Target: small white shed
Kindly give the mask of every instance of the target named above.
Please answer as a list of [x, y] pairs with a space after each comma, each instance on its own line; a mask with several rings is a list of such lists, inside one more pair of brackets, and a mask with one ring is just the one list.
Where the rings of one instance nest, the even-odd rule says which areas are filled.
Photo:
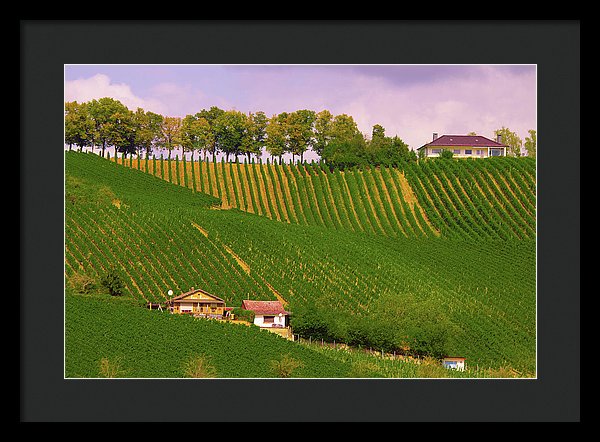
[[452, 369], [460, 371], [464, 371], [466, 367], [465, 361], [464, 357], [451, 356], [447, 356], [442, 359], [442, 363], [445, 368]]

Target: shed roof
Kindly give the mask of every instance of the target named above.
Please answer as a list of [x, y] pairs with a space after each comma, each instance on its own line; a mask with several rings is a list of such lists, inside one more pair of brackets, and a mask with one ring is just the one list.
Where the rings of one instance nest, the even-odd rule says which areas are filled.
[[254, 311], [255, 314], [284, 314], [286, 315], [291, 313], [286, 311], [280, 301], [264, 301], [246, 300], [242, 300], [242, 309]]
[[496, 142], [483, 136], [475, 135], [443, 135], [417, 149], [421, 149], [425, 147], [448, 146], [458, 146], [481, 147], [507, 147], [507, 145]]
[[217, 302], [221, 302], [224, 303], [226, 302], [222, 299], [216, 296], [201, 289], [193, 289], [189, 291], [188, 291], [170, 299], [168, 302], [170, 302], [182, 300], [190, 296], [191, 295], [199, 292], [211, 297]]

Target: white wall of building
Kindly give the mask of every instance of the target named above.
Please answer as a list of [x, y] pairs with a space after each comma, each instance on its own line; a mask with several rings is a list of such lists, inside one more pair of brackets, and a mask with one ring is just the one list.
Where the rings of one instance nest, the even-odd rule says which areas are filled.
[[265, 315], [260, 315], [256, 314], [254, 321], [254, 324], [257, 325], [261, 327], [270, 327], [274, 324], [275, 325], [285, 326], [285, 315], [280, 316], [276, 315], [266, 315], [268, 316], [274, 316], [274, 320], [273, 324], [264, 322], [264, 317]]
[[465, 361], [463, 360], [454, 361], [456, 360], [450, 360], [448, 361], [443, 361], [443, 365], [447, 368], [454, 369], [460, 371], [464, 371], [465, 369]]

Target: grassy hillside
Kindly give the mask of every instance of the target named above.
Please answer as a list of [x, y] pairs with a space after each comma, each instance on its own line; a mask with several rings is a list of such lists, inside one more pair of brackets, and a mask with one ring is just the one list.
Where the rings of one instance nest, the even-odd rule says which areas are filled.
[[127, 299], [120, 298], [84, 297], [80, 295], [66, 296], [66, 377], [101, 377], [100, 364], [103, 358], [118, 366], [117, 377], [186, 377], [185, 363], [195, 357], [202, 357], [215, 369], [214, 376], [230, 378], [249, 377], [277, 377], [271, 366], [271, 361], [277, 361], [285, 354], [302, 363], [293, 374], [298, 377], [346, 377], [350, 367], [307, 348], [255, 327], [207, 320], [202, 320], [138, 308]]
[[[69, 284], [83, 274], [98, 277], [115, 266], [123, 275], [126, 295], [138, 302], [164, 300], [169, 288], [177, 294], [192, 287], [203, 288], [225, 299], [228, 305], [239, 306], [243, 298], [262, 299], [284, 298], [293, 313], [292, 324], [299, 330], [309, 330], [326, 338], [390, 350], [403, 342], [415, 346], [419, 340], [443, 338], [446, 352], [465, 356], [470, 366], [497, 367], [509, 366], [531, 376], [535, 371], [535, 238], [531, 216], [535, 181], [531, 181], [531, 162], [511, 166], [511, 174], [493, 178], [493, 167], [501, 167], [504, 163], [482, 166], [465, 162], [459, 168], [438, 170], [432, 164], [400, 173], [394, 169], [346, 172], [340, 181], [352, 189], [343, 196], [329, 180], [343, 174], [318, 171], [303, 181], [337, 196], [344, 206], [326, 202], [316, 193], [312, 205], [305, 191], [284, 192], [272, 190], [273, 199], [254, 197], [255, 207], [264, 207], [266, 217], [234, 209], [224, 210], [213, 197], [184, 186], [173, 185], [144, 171], [132, 170], [91, 154], [68, 152], [66, 156], [65, 249], [65, 275]], [[384, 198], [389, 205], [370, 202], [356, 187], [358, 175], [365, 184], [378, 174], [384, 184], [392, 174], [406, 177], [396, 194], [410, 195], [404, 187], [411, 183], [412, 197], [402, 200]], [[267, 167], [202, 163], [195, 166], [221, 167], [227, 175]], [[396, 229], [381, 220], [395, 207], [416, 214], [412, 218], [396, 218]], [[273, 213], [303, 214], [293, 222], [273, 222], [266, 208]], [[273, 177], [297, 173], [297, 166], [269, 166]], [[417, 234], [415, 227], [426, 226], [425, 217], [434, 227]], [[406, 231], [412, 227], [413, 235], [398, 234], [404, 220]], [[355, 217], [340, 216], [354, 206]], [[338, 217], [341, 225], [325, 223]], [[296, 206], [289, 200], [292, 194], [298, 197]], [[509, 217], [512, 212], [521, 213], [521, 219]], [[451, 195], [449, 188], [466, 190]], [[312, 222], [318, 212], [323, 222]], [[382, 226], [367, 233], [367, 226]], [[243, 193], [236, 183], [238, 199]], [[448, 177], [444, 188], [441, 176]]]

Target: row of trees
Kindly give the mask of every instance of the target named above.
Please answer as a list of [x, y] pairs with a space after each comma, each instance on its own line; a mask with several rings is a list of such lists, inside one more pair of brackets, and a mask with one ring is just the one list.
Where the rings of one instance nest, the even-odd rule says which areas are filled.
[[214, 106], [183, 118], [164, 116], [138, 108], [133, 112], [117, 100], [107, 97], [82, 103], [75, 102], [65, 102], [65, 142], [69, 147], [76, 146], [81, 150], [85, 147], [100, 148], [103, 157], [108, 147], [114, 147], [118, 153], [151, 155], [156, 148], [169, 150], [169, 157], [174, 149], [182, 148], [186, 152], [204, 154], [204, 160], [211, 154], [214, 160], [220, 151], [228, 160], [245, 154], [250, 162], [252, 155], [259, 159], [265, 149], [271, 157], [278, 157], [280, 162], [284, 154], [291, 154], [293, 161], [297, 155], [303, 162], [305, 152], [310, 149], [331, 165], [343, 167], [364, 164], [396, 164], [402, 160], [416, 160], [416, 156], [399, 137], [386, 137], [384, 127], [375, 124], [370, 141], [361, 133], [352, 117], [346, 114], [334, 115], [327, 110], [317, 112], [305, 109], [277, 114], [269, 118], [261, 111], [246, 114], [236, 110], [224, 110]]
[[518, 135], [516, 132], [512, 132], [510, 129], [503, 126], [502, 128], [494, 131], [494, 135], [496, 138], [499, 134], [502, 138], [502, 142], [508, 146], [507, 151], [507, 155], [510, 156], [518, 157], [522, 156], [522, 150], [525, 149], [525, 156], [536, 158], [537, 137], [536, 130], [532, 129], [528, 130], [529, 136], [525, 138], [524, 142]]
[[294, 314], [291, 319], [294, 332], [305, 338], [320, 339], [329, 342], [336, 342], [358, 347], [370, 347], [374, 349], [421, 357], [427, 356], [440, 358], [452, 352], [453, 346], [462, 332], [458, 326], [452, 322], [440, 304], [432, 300], [417, 300], [412, 294], [402, 297], [400, 303], [397, 296], [383, 294], [374, 302], [380, 314], [366, 318], [343, 311], [315, 305], [294, 307]]
[[[170, 158], [173, 150], [181, 148], [186, 152], [204, 154], [204, 160], [210, 155], [215, 159], [218, 152], [224, 154], [228, 162], [231, 156], [237, 160], [240, 155], [247, 156], [249, 163], [253, 155], [259, 159], [265, 150], [270, 156], [279, 158], [279, 163], [285, 154], [292, 154], [292, 161], [297, 156], [303, 162], [306, 150], [312, 150], [326, 163], [333, 167], [341, 168], [364, 165], [393, 165], [405, 161], [416, 161], [416, 154], [398, 137], [386, 137], [384, 128], [378, 124], [373, 126], [371, 138], [367, 139], [360, 131], [352, 117], [346, 114], [334, 115], [326, 109], [318, 112], [305, 109], [273, 115], [269, 118], [261, 111], [246, 114], [236, 110], [224, 110], [214, 106], [183, 118], [164, 116], [138, 108], [133, 112], [116, 99], [107, 97], [82, 103], [75, 102], [65, 102], [65, 143], [71, 146], [99, 148], [104, 157], [107, 147], [113, 147], [117, 152], [125, 154], [150, 155], [156, 148], [168, 150]], [[531, 129], [524, 143], [516, 133], [503, 127], [495, 131], [494, 136], [501, 135], [503, 142], [509, 146], [507, 155], [520, 157], [523, 146], [529, 156], [536, 157], [536, 131]]]

